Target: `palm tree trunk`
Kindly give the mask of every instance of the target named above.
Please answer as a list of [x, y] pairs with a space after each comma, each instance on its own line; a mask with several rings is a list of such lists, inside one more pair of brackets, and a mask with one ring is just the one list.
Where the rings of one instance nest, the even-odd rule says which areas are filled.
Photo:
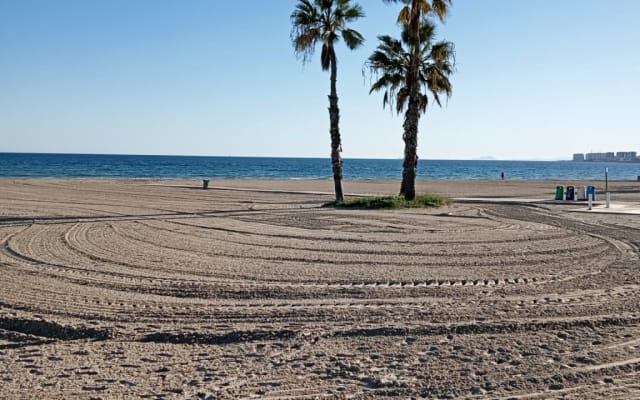
[[336, 201], [340, 202], [344, 200], [342, 185], [342, 167], [343, 163], [341, 157], [341, 139], [339, 129], [339, 116], [338, 99], [336, 86], [337, 74], [337, 61], [332, 48], [330, 51], [331, 74], [330, 72], [331, 91], [329, 97], [330, 130], [331, 144], [331, 158], [333, 173]]
[[417, 173], [417, 165], [418, 161], [417, 152], [418, 127], [419, 117], [419, 102], [410, 98], [408, 108], [405, 114], [405, 120], [403, 125], [404, 129], [403, 139], [405, 144], [404, 152], [403, 173], [400, 193], [405, 199], [410, 201], [415, 199], [415, 181]]
[[413, 0], [409, 25], [411, 31], [413, 51], [408, 79], [409, 95], [409, 102], [407, 111], [405, 115], [404, 130], [403, 139], [405, 143], [405, 149], [403, 167], [403, 176], [400, 193], [407, 200], [415, 200], [415, 182], [417, 171], [417, 150], [418, 130], [419, 116], [420, 118], [419, 89], [420, 37], [419, 31], [420, 11], [419, 4], [420, 0]]

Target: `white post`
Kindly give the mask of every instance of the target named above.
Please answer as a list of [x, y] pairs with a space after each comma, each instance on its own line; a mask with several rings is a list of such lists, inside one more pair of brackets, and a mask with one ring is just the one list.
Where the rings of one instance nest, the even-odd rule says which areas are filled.
[[592, 210], [592, 196], [588, 196], [588, 210]]
[[610, 192], [606, 192], [606, 208], [610, 208]]

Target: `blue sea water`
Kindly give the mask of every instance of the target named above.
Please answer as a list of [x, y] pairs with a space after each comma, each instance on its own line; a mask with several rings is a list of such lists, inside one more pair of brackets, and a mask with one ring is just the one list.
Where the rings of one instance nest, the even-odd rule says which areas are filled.
[[[105, 155], [65, 154], [0, 153], [0, 177], [71, 178], [199, 178], [306, 179], [332, 179], [331, 164], [329, 158], [221, 157], [187, 156]], [[502, 170], [508, 179], [604, 179], [604, 170], [608, 168], [608, 178], [614, 180], [636, 180], [640, 173], [640, 163], [604, 163], [561, 161], [497, 161], [463, 160], [437, 160], [423, 159], [419, 161], [418, 179], [498, 179]], [[344, 179], [401, 179], [402, 161], [385, 159], [344, 159]]]

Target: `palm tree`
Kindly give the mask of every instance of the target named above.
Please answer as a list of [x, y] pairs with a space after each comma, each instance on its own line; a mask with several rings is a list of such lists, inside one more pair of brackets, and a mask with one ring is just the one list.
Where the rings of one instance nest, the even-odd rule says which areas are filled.
[[430, 15], [436, 15], [442, 22], [447, 14], [452, 3], [452, 0], [382, 0], [387, 3], [394, 3], [401, 2], [405, 4], [398, 17], [398, 22], [410, 26], [415, 38], [416, 29], [419, 20]]
[[413, 200], [415, 196], [415, 181], [417, 170], [417, 147], [418, 125], [420, 113], [420, 68], [419, 64], [421, 59], [420, 54], [423, 48], [421, 44], [421, 26], [430, 16], [435, 15], [443, 22], [451, 4], [451, 0], [383, 0], [387, 2], [401, 2], [405, 4], [398, 15], [398, 22], [405, 27], [412, 38], [410, 42], [412, 57], [412, 61], [406, 74], [406, 82], [409, 103], [405, 117], [403, 138], [405, 145], [403, 168], [403, 177], [401, 187], [401, 193], [408, 200]]
[[[455, 56], [453, 43], [444, 41], [434, 43], [435, 35], [435, 26], [429, 19], [421, 19], [419, 26], [419, 46], [415, 46], [415, 40], [409, 25], [404, 24], [401, 41], [385, 35], [377, 37], [380, 42], [376, 50], [367, 60], [366, 65], [377, 79], [371, 86], [370, 93], [384, 89], [383, 105], [395, 106], [397, 114], [406, 108], [403, 137], [405, 144], [403, 168], [403, 176], [400, 193], [408, 200], [415, 199], [415, 180], [417, 168], [417, 141], [418, 125], [420, 114], [425, 112], [429, 101], [427, 91], [430, 92], [435, 102], [441, 107], [440, 95], [444, 93], [449, 98], [453, 89], [449, 77], [454, 72]], [[416, 64], [417, 78], [413, 76], [412, 70]], [[416, 89], [411, 85], [415, 83]]]
[[323, 70], [330, 70], [330, 86], [329, 105], [331, 149], [331, 159], [333, 172], [336, 200], [343, 201], [342, 178], [341, 140], [339, 128], [339, 116], [338, 99], [336, 86], [337, 74], [337, 59], [334, 47], [340, 36], [349, 49], [355, 49], [363, 43], [364, 39], [360, 33], [352, 29], [347, 28], [346, 24], [364, 16], [362, 8], [357, 4], [351, 4], [350, 0], [300, 0], [294, 11], [291, 15], [292, 27], [291, 37], [296, 55], [302, 58], [304, 63], [308, 62], [313, 53], [318, 42], [322, 43], [321, 64]]

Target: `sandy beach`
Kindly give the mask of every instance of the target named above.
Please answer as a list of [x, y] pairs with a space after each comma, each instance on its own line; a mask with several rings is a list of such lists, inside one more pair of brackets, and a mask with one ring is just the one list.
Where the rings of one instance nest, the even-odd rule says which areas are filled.
[[[333, 198], [330, 180], [212, 180], [204, 191], [200, 181], [0, 179], [0, 399], [90, 399], [393, 398], [612, 399], [640, 398], [640, 215], [573, 212], [585, 204], [513, 204], [456, 202], [440, 209], [376, 210], [337, 210], [320, 206]], [[456, 197], [553, 199], [557, 184], [581, 186], [594, 182], [523, 181], [418, 181], [416, 189]], [[399, 181], [344, 181], [347, 194], [396, 194]], [[640, 181], [609, 181], [613, 202], [640, 202]], [[606, 183], [595, 182], [599, 194]]]

